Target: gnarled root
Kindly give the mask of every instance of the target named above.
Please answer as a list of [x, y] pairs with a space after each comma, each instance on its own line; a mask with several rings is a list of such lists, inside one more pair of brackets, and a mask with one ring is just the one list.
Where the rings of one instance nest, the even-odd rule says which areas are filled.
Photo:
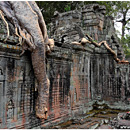
[[48, 78], [47, 79], [47, 80], [43, 82], [47, 85], [44, 85], [44, 88], [37, 88], [39, 89], [38, 94], [38, 98], [36, 104], [37, 102], [36, 107], [36, 116], [41, 119], [47, 119], [48, 117], [48, 111], [47, 106], [48, 100], [49, 90], [50, 82]]
[[49, 81], [46, 74], [46, 67], [45, 60], [44, 56], [45, 56], [44, 50], [45, 50], [43, 46], [45, 45], [41, 44], [38, 46], [37, 46], [35, 50], [33, 50], [31, 54], [33, 67], [34, 69], [34, 73], [37, 80], [38, 86], [38, 95], [36, 105], [36, 115], [38, 118], [42, 118], [46, 119], [48, 114], [47, 106], [48, 102], [49, 94]]
[[[50, 51], [53, 47], [55, 43], [51, 42], [50, 41], [48, 38], [46, 26], [43, 18], [42, 14], [39, 9], [35, 2], [31, 2], [15, 1], [10, 1], [8, 2], [0, 2], [0, 8], [6, 15], [9, 20], [12, 21], [12, 22], [15, 27], [18, 27], [14, 30], [16, 31], [16, 35], [19, 37], [20, 43], [22, 46], [23, 50], [30, 50], [31, 52], [32, 66], [33, 64], [34, 73], [38, 83], [38, 95], [36, 109], [36, 113], [37, 117], [46, 119], [47, 117], [48, 112], [47, 107], [49, 95], [49, 83], [47, 78], [46, 69], [46, 62], [45, 57], [46, 59], [45, 50], [46, 52], [45, 48], [46, 44], [50, 47]], [[24, 40], [24, 44], [22, 43]]]
[[45, 80], [44, 83], [46, 82], [46, 85], [44, 85], [44, 88], [38, 88], [38, 97], [36, 107], [36, 115], [38, 118], [47, 119], [48, 115], [48, 111], [47, 106], [48, 102], [49, 88], [50, 84], [49, 83], [49, 79], [47, 79], [47, 83]]
[[19, 39], [19, 43], [15, 45], [22, 45], [22, 38], [18, 33], [17, 27], [15, 27], [15, 33], [17, 37], [18, 35]]
[[85, 45], [87, 43], [92, 43], [90, 41], [85, 38], [83, 38], [82, 37], [81, 42], [73, 42], [70, 44], [81, 45]]
[[103, 43], [107, 50], [109, 50], [114, 56], [114, 58], [117, 63], [128, 63], [128, 61], [123, 60], [121, 61], [118, 57], [117, 59], [117, 55], [114, 51], [113, 49], [112, 51], [112, 47], [111, 49], [107, 43], [107, 41], [102, 41], [99, 43], [95, 42], [92, 38], [93, 37], [90, 37], [87, 33], [86, 35], [89, 40], [85, 39], [87, 38], [82, 38], [80, 43], [78, 42], [72, 42], [71, 44], [81, 45], [85, 45], [87, 43], [93, 44], [98, 47], [100, 47]]
[[4, 41], [5, 42], [6, 42], [8, 38], [10, 33], [9, 32], [9, 27], [7, 22], [4, 17], [3, 13], [0, 9], [0, 13], [1, 17], [5, 23], [6, 25], [7, 31], [7, 35]]
[[42, 108], [44, 109], [39, 109], [35, 108], [37, 109], [36, 112], [36, 116], [41, 119], [47, 119], [48, 115], [48, 111], [46, 107]]
[[102, 41], [99, 43], [95, 42], [92, 38], [93, 37], [90, 37], [87, 33], [86, 35], [92, 44], [93, 44], [98, 47], [100, 47], [103, 43], [104, 45], [107, 49], [108, 50], [114, 55], [114, 58], [116, 62], [120, 62], [120, 60], [121, 59], [117, 58], [117, 54], [111, 49], [113, 48], [110, 48], [106, 41]]
[[46, 44], [46, 53], [50, 53], [53, 49], [54, 45], [54, 40], [52, 39], [48, 39], [48, 42]]
[[90, 41], [85, 38], [82, 38], [81, 40], [81, 44], [84, 45], [87, 43], [92, 43]]
[[76, 45], [81, 45], [81, 43], [75, 41], [73, 42], [70, 43]]

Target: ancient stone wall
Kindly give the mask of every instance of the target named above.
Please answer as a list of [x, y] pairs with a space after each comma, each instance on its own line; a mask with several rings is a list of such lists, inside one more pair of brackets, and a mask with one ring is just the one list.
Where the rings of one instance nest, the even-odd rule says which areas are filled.
[[0, 124], [0, 128], [11, 128], [15, 127], [18, 128], [23, 126], [23, 122], [22, 117], [24, 117], [24, 115], [27, 115], [34, 111], [34, 103], [35, 105], [34, 94], [35, 87], [34, 84], [34, 78], [33, 71], [32, 67], [30, 63], [30, 58], [26, 56], [20, 57], [19, 55], [21, 51], [18, 49], [21, 49], [17, 46], [15, 46], [7, 44], [0, 43], [0, 49], [1, 47], [0, 56], [0, 71], [1, 69], [0, 78]]
[[[0, 20], [1, 24], [0, 41], [0, 128], [48, 128], [53, 125], [73, 118], [79, 115], [83, 115], [90, 110], [93, 109], [92, 105], [95, 101], [104, 102], [113, 108], [120, 108], [125, 109], [129, 107], [130, 101], [129, 92], [130, 94], [130, 87], [128, 82], [129, 72], [129, 64], [117, 64], [114, 59], [112, 54], [102, 45], [100, 48], [95, 46], [88, 43], [84, 46], [80, 45], [74, 45], [70, 42], [76, 41], [80, 41], [82, 37], [85, 37], [85, 33], [89, 33], [95, 40], [99, 41], [103, 40], [107, 40], [109, 44], [115, 52], [117, 52], [119, 58], [123, 58], [123, 52], [114, 32], [114, 29], [111, 18], [104, 18], [105, 9], [101, 6], [96, 5], [92, 5], [91, 8], [85, 6], [81, 13], [77, 11], [72, 11], [60, 14], [61, 13], [56, 12], [51, 24], [50, 29], [50, 34], [55, 40], [55, 45], [51, 53], [47, 55], [46, 61], [47, 67], [47, 74], [50, 81], [50, 86], [48, 104], [49, 116], [47, 120], [41, 120], [35, 117], [35, 102], [37, 98], [37, 85], [35, 81], [35, 78], [31, 64], [30, 54], [27, 50], [24, 55], [20, 56], [22, 48], [16, 44], [18, 43], [18, 38], [14, 34], [14, 29], [10, 23], [10, 27], [12, 33], [6, 43], [3, 42], [3, 40], [6, 36], [6, 27], [2, 20]], [[97, 18], [98, 14], [101, 17]], [[99, 18], [102, 19], [98, 21]]]
[[85, 34], [89, 34], [95, 41], [100, 42], [106, 40], [109, 45], [113, 50], [117, 51], [117, 55], [121, 60], [124, 56], [124, 54], [123, 50], [115, 33], [114, 23], [111, 17], [109, 17], [105, 16], [105, 6], [100, 6], [97, 4], [93, 4], [91, 5], [87, 5], [83, 8], [81, 12], [80, 12], [77, 10], [72, 11], [68, 12], [62, 13], [61, 14], [57, 12], [54, 13], [54, 19], [53, 17], [52, 22], [50, 25], [50, 32], [49, 30], [50, 36], [60, 43], [64, 44], [68, 43], [68, 44], [74, 41], [80, 41], [81, 39], [81, 38], [85, 37]]

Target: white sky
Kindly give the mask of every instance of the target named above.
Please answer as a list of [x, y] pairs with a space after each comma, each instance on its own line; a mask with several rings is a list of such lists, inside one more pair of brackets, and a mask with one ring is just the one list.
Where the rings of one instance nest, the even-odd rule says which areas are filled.
[[114, 22], [115, 29], [120, 32], [120, 35], [117, 31], [118, 38], [119, 36], [121, 39], [121, 34], [120, 36], [122, 28], [122, 24], [119, 22]]
[[[119, 35], [121, 34], [122, 30], [121, 32], [122, 28], [122, 24], [119, 22], [115, 22], [114, 20], [115, 29], [120, 32], [120, 34], [118, 34], [119, 37], [122, 37]], [[127, 19], [130, 18], [130, 9], [127, 14]], [[125, 32], [125, 34], [126, 34], [130, 35], [130, 31], [129, 33], [127, 29]], [[130, 23], [129, 26], [127, 23], [127, 27], [128, 25], [130, 29]], [[118, 19], [119, 21], [122, 17], [119, 19]]]

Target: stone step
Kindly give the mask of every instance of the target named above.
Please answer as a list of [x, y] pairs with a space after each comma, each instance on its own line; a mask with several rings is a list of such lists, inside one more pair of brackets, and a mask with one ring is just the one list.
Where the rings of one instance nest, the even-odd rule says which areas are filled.
[[86, 128], [87, 129], [94, 129], [98, 127], [100, 123], [101, 122], [95, 121], [93, 121], [89, 124], [88, 125]]
[[86, 123], [79, 126], [79, 129], [88, 129], [92, 127], [93, 126], [99, 126], [96, 124], [100, 124], [101, 123], [96, 120], [92, 120], [94, 121], [90, 121]]

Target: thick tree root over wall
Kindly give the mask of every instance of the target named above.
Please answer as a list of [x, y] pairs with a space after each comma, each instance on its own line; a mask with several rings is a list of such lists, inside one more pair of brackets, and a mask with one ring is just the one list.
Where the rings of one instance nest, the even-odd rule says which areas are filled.
[[87, 33], [86, 36], [89, 40], [89, 42], [95, 45], [95, 46], [100, 47], [103, 43], [107, 50], [108, 50], [113, 54], [114, 58], [114, 59], [117, 63], [121, 63], [122, 65], [122, 63], [127, 64], [129, 64], [129, 61], [122, 59], [124, 60], [120, 60], [117, 56], [118, 55], [114, 52], [115, 51], [111, 49], [113, 48], [110, 48], [107, 42], [108, 41], [102, 41], [99, 43], [95, 42]]
[[93, 40], [92, 37], [91, 37], [87, 34], [86, 33], [87, 40], [86, 38], [82, 38], [81, 41], [82, 42], [73, 42], [70, 44], [83, 45], [84, 45], [88, 43], [91, 44], [96, 45], [94, 46], [99, 47], [103, 44], [108, 51], [112, 54], [113, 54], [114, 60], [119, 64], [129, 64], [129, 61], [122, 59], [124, 60], [120, 60], [117, 56], [117, 55], [113, 49], [112, 51], [112, 48], [108, 45], [107, 41], [102, 41], [98, 43]]
[[47, 117], [48, 112], [47, 108], [49, 93], [49, 81], [46, 74], [46, 68], [45, 57], [46, 45], [49, 44], [53, 45], [54, 43], [54, 41], [49, 39], [48, 38], [46, 26], [44, 20], [40, 11], [38, 7], [35, 2], [29, 1], [30, 2], [22, 1], [1, 1], [0, 4], [0, 14], [5, 23], [7, 27], [7, 38], [4, 40], [6, 41], [9, 36], [9, 31], [8, 24], [5, 19], [4, 16], [5, 15], [8, 20], [13, 24], [15, 28], [16, 34], [19, 38], [20, 43], [19, 43], [22, 47], [23, 48], [23, 52], [26, 50], [30, 50], [31, 52], [32, 62], [35, 76], [37, 80], [38, 86], [38, 96], [36, 108], [36, 114], [39, 118], [43, 118], [46, 119]]

